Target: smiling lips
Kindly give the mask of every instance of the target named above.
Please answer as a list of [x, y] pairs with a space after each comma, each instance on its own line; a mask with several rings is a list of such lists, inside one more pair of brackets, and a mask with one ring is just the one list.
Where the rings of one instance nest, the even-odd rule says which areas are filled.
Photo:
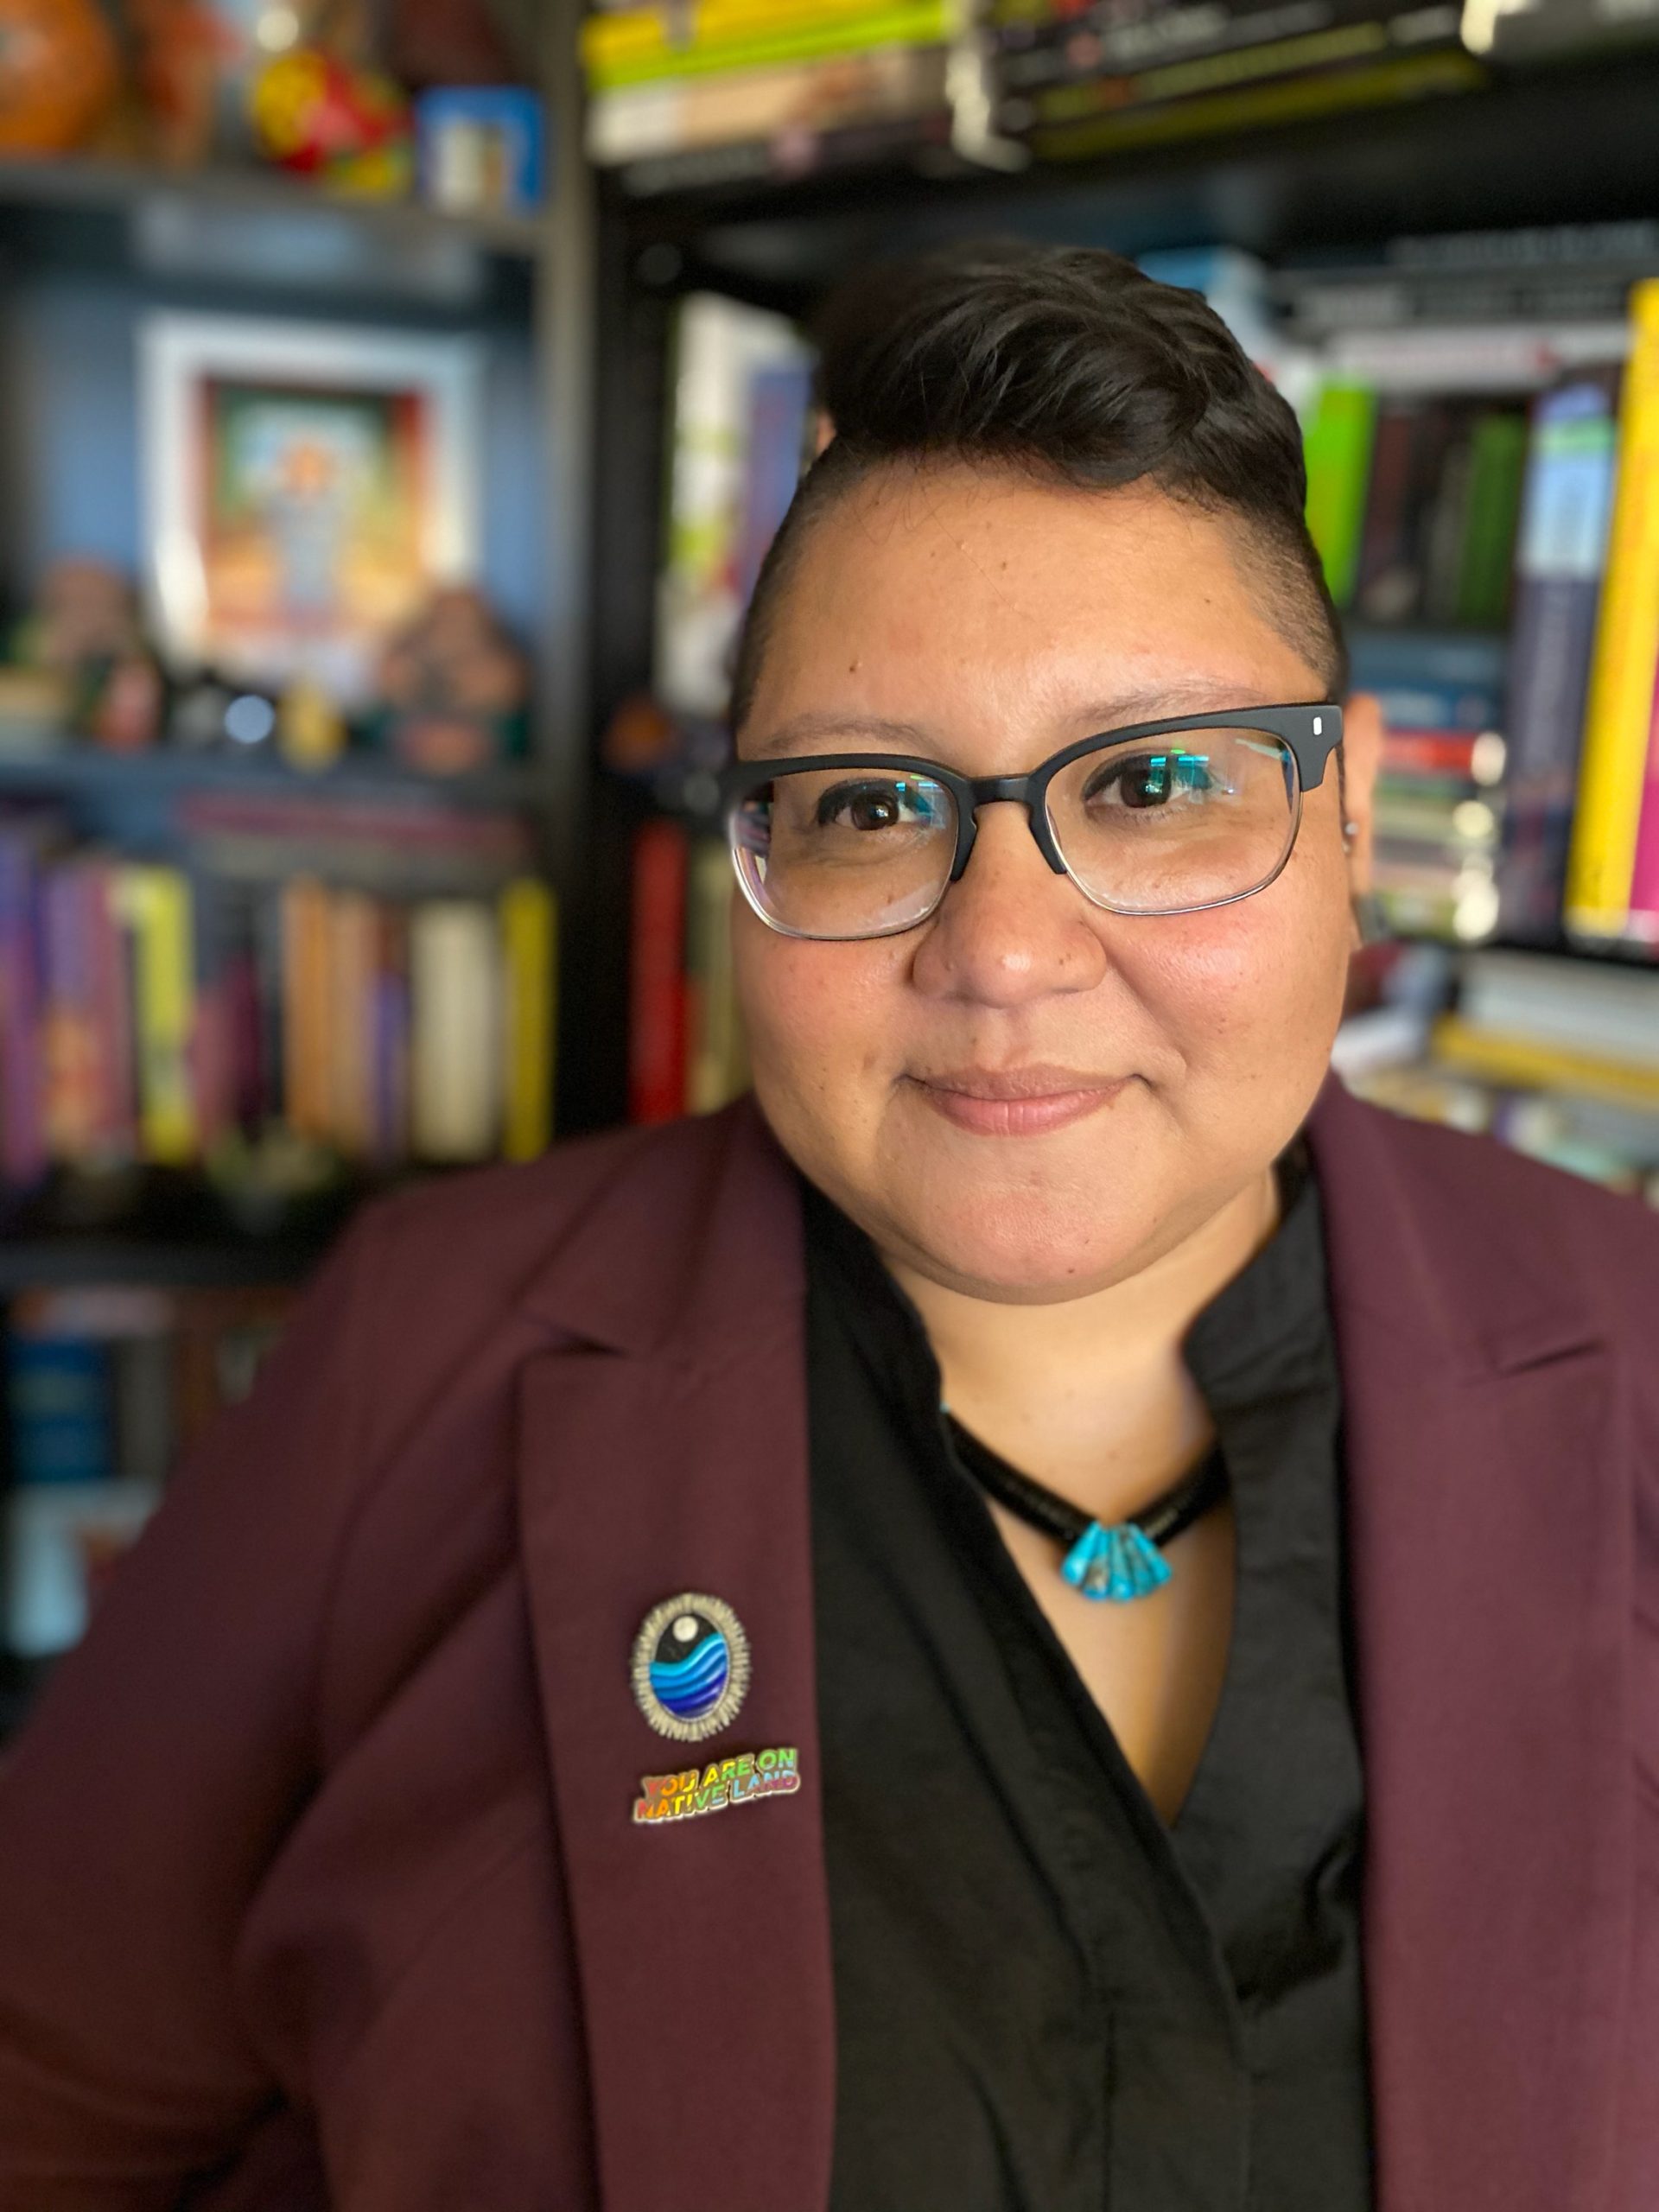
[[944, 1118], [968, 1132], [985, 1135], [1032, 1135], [1057, 1129], [1109, 1103], [1126, 1088], [1130, 1078], [1102, 1078], [1055, 1065], [1036, 1065], [1001, 1071], [966, 1069], [910, 1077], [927, 1103]]

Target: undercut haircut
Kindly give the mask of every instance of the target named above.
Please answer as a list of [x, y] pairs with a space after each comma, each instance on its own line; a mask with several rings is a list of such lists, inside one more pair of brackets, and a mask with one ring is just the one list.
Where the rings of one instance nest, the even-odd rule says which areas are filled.
[[1305, 520], [1306, 477], [1300, 429], [1294, 411], [1198, 293], [1159, 283], [1111, 251], [988, 244], [888, 264], [834, 295], [819, 321], [818, 399], [834, 429], [830, 442], [806, 472], [761, 569], [736, 652], [731, 723], [740, 732], [750, 713], [769, 635], [814, 519], [880, 471], [941, 464], [1016, 472], [1058, 487], [1106, 491], [1146, 481], [1173, 499], [1235, 524], [1236, 556], [1255, 583], [1264, 615], [1340, 701], [1348, 689], [1348, 659], [1340, 623]]

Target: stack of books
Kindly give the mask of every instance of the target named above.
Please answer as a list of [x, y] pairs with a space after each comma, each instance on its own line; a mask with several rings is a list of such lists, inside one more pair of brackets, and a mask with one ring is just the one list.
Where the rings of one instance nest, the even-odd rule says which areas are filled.
[[9, 1308], [5, 1360], [7, 1447], [11, 1481], [6, 1501], [3, 1640], [6, 1649], [25, 1661], [46, 1658], [78, 1641], [105, 1580], [153, 1510], [175, 1461], [223, 1406], [245, 1395], [288, 1309], [288, 1294], [264, 1289], [166, 1292], [149, 1287], [25, 1292]]
[[1389, 926], [1398, 934], [1477, 942], [1492, 934], [1499, 911], [1497, 880], [1503, 817], [1504, 740], [1502, 734], [1505, 652], [1503, 639], [1474, 635], [1378, 630], [1350, 633], [1354, 688], [1377, 695], [1382, 709], [1386, 734], [1375, 803], [1375, 894]]
[[[1637, 862], [1637, 829], [1659, 646], [1659, 557], [1649, 580], [1654, 614], [1644, 639], [1617, 612], [1648, 601], [1625, 586], [1644, 558], [1639, 530], [1613, 531], [1616, 487], [1653, 467], [1631, 425], [1633, 321], [1597, 315], [1573, 321], [1510, 321], [1326, 333], [1324, 375], [1306, 413], [1310, 524], [1334, 598], [1348, 620], [1356, 686], [1381, 695], [1391, 734], [1379, 809], [1379, 899], [1400, 931], [1548, 944], [1573, 934], [1640, 937], [1645, 877]], [[1586, 897], [1568, 889], [1568, 858], [1583, 886], [1599, 854], [1604, 918], [1599, 931]], [[1597, 676], [1618, 639], [1628, 664], [1618, 683]]]
[[817, 169], [869, 162], [948, 142], [953, 122], [949, 84], [952, 51], [969, 16], [968, 0], [602, 0], [582, 28], [582, 54], [588, 92], [586, 147], [595, 163], [620, 170], [625, 187], [635, 194], [772, 176], [795, 177]]
[[664, 816], [645, 823], [636, 834], [633, 862], [629, 1090], [631, 1119], [649, 1123], [718, 1109], [748, 1085], [747, 1059], [732, 976], [731, 923], [736, 880], [724, 836], [696, 834], [682, 821]]
[[[1659, 1205], [1659, 1021], [1655, 1019], [1659, 979], [1637, 967], [1488, 948], [1463, 957], [1452, 1008], [1430, 1020], [1422, 1045], [1344, 1069], [1350, 1085], [1377, 1101], [1421, 1116], [1486, 1131], [1529, 1153]], [[1356, 1030], [1379, 1019], [1367, 1014]]]
[[989, 0], [996, 129], [1048, 160], [1085, 158], [1160, 139], [1277, 123], [1341, 108], [1469, 89], [1484, 81], [1484, 70], [1459, 42], [1460, 7], [1408, 0]]
[[192, 844], [188, 865], [118, 856], [79, 843], [52, 809], [0, 817], [0, 1177], [11, 1192], [33, 1189], [54, 1168], [96, 1173], [135, 1163], [191, 1169], [281, 1134], [337, 1160], [385, 1170], [412, 1160], [443, 1162], [534, 1155], [550, 1137], [555, 914], [550, 891], [529, 869], [523, 828], [514, 817], [417, 816], [407, 826], [406, 880], [397, 887], [394, 824], [377, 819], [361, 849], [369, 880], [345, 870], [352, 823], [340, 807], [327, 808], [333, 842], [283, 830], [261, 804], [238, 825], [234, 804], [200, 800], [232, 817]]

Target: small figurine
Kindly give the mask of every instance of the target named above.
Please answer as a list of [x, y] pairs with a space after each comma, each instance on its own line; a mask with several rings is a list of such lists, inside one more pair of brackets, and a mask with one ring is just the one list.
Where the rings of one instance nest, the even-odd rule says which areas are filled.
[[67, 556], [51, 564], [41, 580], [33, 612], [20, 626], [14, 640], [14, 657], [23, 665], [54, 673], [63, 681], [66, 716], [73, 728], [113, 752], [141, 751], [156, 742], [161, 732], [166, 691], [161, 671], [143, 636], [132, 585], [121, 572], [99, 559]]
[[110, 112], [120, 86], [119, 60], [115, 41], [101, 9], [92, 0], [0, 0], [0, 157], [63, 154], [82, 146]]
[[335, 700], [325, 687], [306, 676], [299, 676], [288, 686], [277, 710], [276, 733], [277, 743], [285, 759], [293, 766], [306, 770], [323, 770], [334, 765], [346, 748], [348, 735], [345, 719]]
[[127, 0], [126, 18], [135, 52], [134, 79], [153, 156], [168, 167], [183, 168], [205, 164], [213, 150], [217, 104], [227, 55], [225, 27], [208, 0]]
[[269, 160], [340, 190], [379, 198], [401, 196], [409, 191], [413, 175], [411, 121], [408, 100], [391, 80], [319, 46], [296, 47], [269, 62], [256, 77], [250, 93], [250, 111], [257, 147]]
[[465, 772], [522, 750], [530, 687], [528, 664], [477, 589], [454, 585], [437, 589], [418, 616], [395, 638], [383, 656], [378, 673], [383, 741], [405, 764], [434, 773]]

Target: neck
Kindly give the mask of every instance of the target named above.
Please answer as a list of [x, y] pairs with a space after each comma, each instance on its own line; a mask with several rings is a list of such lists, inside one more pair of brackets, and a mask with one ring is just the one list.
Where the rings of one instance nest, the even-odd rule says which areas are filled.
[[1000, 1454], [1103, 1522], [1117, 1519], [1178, 1478], [1214, 1440], [1209, 1414], [1180, 1355], [1181, 1339], [1198, 1314], [1271, 1238], [1280, 1217], [1276, 1178], [1268, 1168], [1174, 1248], [1123, 1281], [1059, 1305], [1006, 1305], [946, 1287], [889, 1256], [887, 1263], [921, 1315], [940, 1368], [945, 1400], [957, 1420]]

